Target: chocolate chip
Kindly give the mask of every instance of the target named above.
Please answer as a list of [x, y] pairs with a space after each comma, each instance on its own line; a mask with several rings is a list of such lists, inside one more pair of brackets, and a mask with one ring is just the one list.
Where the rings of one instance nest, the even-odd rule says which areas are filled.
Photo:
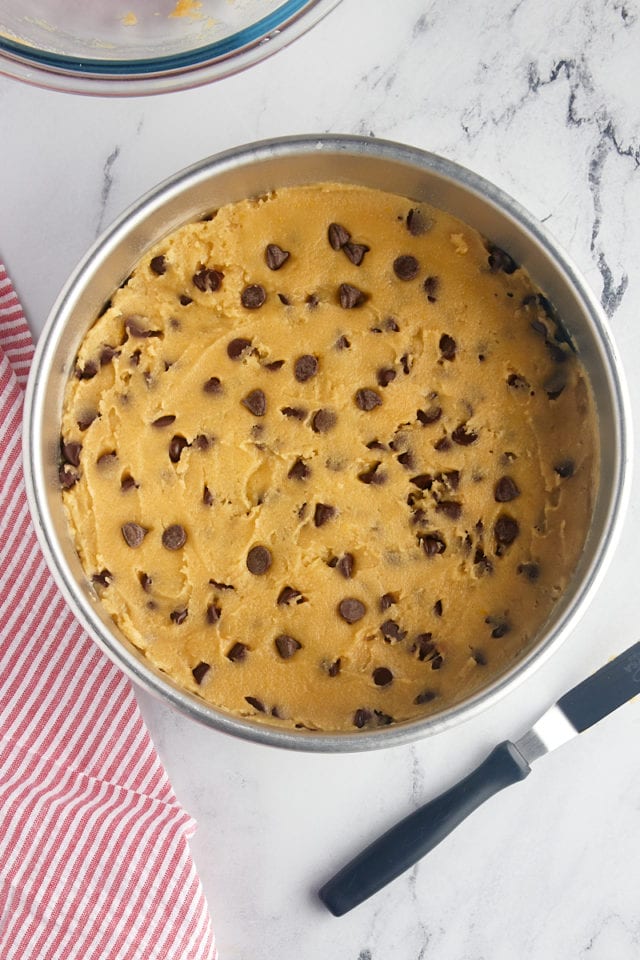
[[99, 468], [103, 469], [108, 467], [117, 461], [117, 454], [114, 450], [109, 452], [106, 452], [96, 459], [96, 464]]
[[201, 661], [192, 671], [193, 676], [195, 681], [199, 686], [204, 678], [204, 677], [211, 667], [208, 663]]
[[516, 373], [513, 373], [508, 376], [507, 381], [508, 386], [516, 390], [527, 391], [530, 389], [530, 385], [524, 377]]
[[451, 448], [452, 444], [448, 437], [442, 436], [434, 445], [434, 449], [440, 452], [447, 451]]
[[435, 654], [437, 655], [437, 649], [435, 645], [432, 641], [432, 632], [427, 632], [418, 635], [413, 642], [411, 648], [411, 653], [418, 653], [418, 658], [421, 662]]
[[363, 261], [365, 254], [371, 249], [365, 244], [348, 241], [342, 246], [343, 251], [349, 260], [356, 266], [360, 266]]
[[169, 457], [172, 463], [178, 463], [181, 457], [182, 452], [185, 447], [189, 446], [189, 444], [185, 437], [178, 435], [174, 435], [171, 440], [169, 446]]
[[519, 524], [515, 519], [505, 515], [501, 515], [497, 520], [494, 526], [494, 533], [497, 543], [503, 545], [511, 545], [519, 535]]
[[120, 483], [121, 489], [124, 493], [130, 489], [135, 488], [139, 486], [132, 475], [127, 472], [122, 475]]
[[318, 296], [313, 293], [306, 296], [305, 303], [312, 309], [318, 306], [319, 302]]
[[403, 466], [407, 469], [411, 469], [415, 466], [413, 455], [410, 451], [406, 451], [396, 457], [397, 461]]
[[555, 472], [563, 479], [567, 479], [573, 476], [575, 471], [575, 465], [573, 460], [569, 458], [565, 458], [554, 465]]
[[295, 419], [303, 421], [307, 415], [308, 411], [306, 409], [302, 408], [286, 406], [282, 408], [280, 412], [285, 416]]
[[329, 676], [333, 678], [339, 675], [341, 666], [341, 658], [339, 658], [334, 661], [335, 662], [324, 664], [324, 668]]
[[77, 483], [80, 478], [78, 474], [68, 463], [63, 463], [58, 472], [58, 479], [63, 490], [69, 490]]
[[192, 298], [185, 294], [183, 294], [179, 296], [179, 301], [182, 306], [186, 306], [192, 303], [193, 302]]
[[385, 593], [380, 599], [379, 607], [381, 611], [385, 611], [392, 605], [396, 603], [397, 601], [396, 597], [391, 593]]
[[252, 696], [246, 696], [245, 699], [247, 703], [259, 712], [266, 713], [266, 708], [263, 702], [256, 698]]
[[127, 331], [132, 338], [148, 338], [159, 337], [162, 335], [160, 331], [154, 331], [143, 328], [140, 324], [141, 319], [147, 323], [146, 318], [137, 315], [133, 315], [125, 318], [124, 324]]
[[400, 360], [402, 367], [403, 371], [407, 376], [410, 372], [411, 368], [413, 362], [406, 353], [405, 355], [401, 356]]
[[361, 388], [355, 394], [354, 399], [357, 407], [361, 410], [367, 412], [382, 404], [382, 398], [378, 392], [372, 389], [366, 388]]
[[437, 695], [436, 693], [430, 690], [425, 690], [416, 696], [413, 702], [416, 705], [421, 705], [432, 701]]
[[419, 262], [413, 255], [401, 255], [396, 258], [393, 263], [393, 270], [398, 279], [405, 281], [409, 281], [415, 278], [419, 271]]
[[277, 294], [277, 295], [283, 305], [290, 305], [290, 301], [284, 294], [280, 293]]
[[537, 581], [540, 575], [540, 568], [538, 564], [534, 562], [526, 562], [518, 564], [517, 568], [517, 573], [526, 579], [531, 582]]
[[325, 408], [317, 411], [313, 416], [311, 422], [312, 430], [317, 433], [323, 433], [327, 432], [333, 428], [337, 421], [337, 415], [331, 410]]
[[372, 712], [364, 708], [360, 708], [355, 711], [353, 718], [353, 724], [359, 729], [364, 728], [368, 722], [372, 720], [373, 718]]
[[439, 343], [439, 349], [444, 360], [453, 361], [455, 358], [457, 345], [455, 339], [446, 333], [441, 336]]
[[350, 233], [340, 224], [334, 222], [329, 225], [328, 232], [328, 239], [332, 249], [339, 251], [350, 239]]
[[488, 662], [486, 655], [481, 651], [475, 649], [472, 653], [472, 658], [477, 666], [486, 666]]
[[427, 297], [428, 302], [435, 303], [439, 292], [440, 282], [439, 278], [436, 276], [428, 276], [425, 280], [423, 286], [424, 291]]
[[467, 430], [466, 424], [461, 424], [455, 428], [451, 435], [452, 440], [457, 444], [463, 446], [468, 446], [476, 442], [478, 438], [478, 433], [471, 429]]
[[514, 480], [508, 476], [502, 476], [497, 482], [494, 489], [494, 498], [496, 502], [509, 502], [520, 496], [520, 491]]
[[213, 495], [207, 485], [205, 484], [203, 488], [203, 494], [202, 501], [206, 506], [210, 506], [214, 504], [214, 499]]
[[98, 365], [93, 361], [88, 361], [82, 369], [78, 365], [75, 370], [75, 375], [78, 380], [89, 380], [96, 376], [98, 369]]
[[121, 532], [125, 541], [130, 548], [136, 548], [140, 546], [149, 530], [134, 522], [127, 522], [121, 526]]
[[215, 602], [208, 603], [206, 610], [206, 618], [207, 622], [211, 625], [218, 623], [221, 617], [221, 607], [217, 606]]
[[264, 393], [261, 389], [255, 389], [243, 398], [241, 402], [254, 416], [263, 417], [266, 412], [266, 397]]
[[491, 272], [494, 273], [502, 271], [507, 274], [512, 274], [518, 269], [518, 265], [509, 254], [499, 247], [490, 243], [487, 247], [489, 255], [488, 262]]
[[431, 533], [420, 538], [425, 553], [427, 557], [432, 558], [445, 552], [446, 548], [446, 543], [440, 534], [436, 533]]
[[424, 215], [420, 209], [416, 208], [411, 208], [406, 217], [406, 226], [409, 232], [413, 236], [418, 236], [427, 232], [432, 227], [432, 222]]
[[436, 616], [441, 617], [443, 613], [443, 603], [441, 598], [434, 603], [433, 611]]
[[107, 588], [113, 580], [113, 574], [108, 569], [104, 568], [99, 572], [92, 575], [91, 580], [93, 584]]
[[167, 549], [175, 551], [180, 549], [185, 545], [187, 538], [186, 530], [179, 524], [173, 524], [164, 530], [162, 537], [162, 544]]
[[389, 619], [381, 624], [380, 629], [386, 643], [393, 643], [400, 642], [405, 639], [407, 632], [402, 630], [397, 622], [392, 619]]
[[227, 346], [227, 354], [230, 359], [235, 360], [240, 359], [243, 355], [252, 345], [252, 341], [248, 339], [238, 337], [240, 338], [235, 338], [230, 341]]
[[272, 562], [272, 556], [270, 550], [264, 546], [258, 545], [251, 548], [247, 555], [246, 564], [248, 569], [253, 575], [260, 576], [265, 574], [271, 566]]
[[314, 517], [314, 524], [317, 528], [322, 526], [335, 516], [337, 512], [335, 507], [321, 503], [317, 503], [315, 508]]
[[366, 484], [380, 485], [386, 482], [386, 474], [377, 472], [381, 462], [377, 462], [365, 471], [361, 472], [357, 476], [360, 481]]
[[442, 409], [438, 406], [433, 406], [425, 410], [418, 410], [416, 414], [417, 420], [424, 426], [432, 424], [438, 421], [442, 415]]
[[153, 582], [151, 577], [147, 574], [143, 572], [139, 572], [138, 577], [139, 581], [142, 588], [145, 593], [149, 593]]
[[301, 458], [297, 458], [297, 459], [290, 469], [287, 475], [289, 479], [293, 479], [306, 480], [310, 474], [310, 469]]
[[352, 577], [355, 565], [354, 556], [350, 553], [345, 553], [338, 561], [335, 568], [340, 572], [345, 579], [349, 579]]
[[477, 545], [474, 556], [474, 565], [477, 576], [482, 576], [486, 574], [493, 574], [493, 565], [490, 559], [486, 555], [481, 547]]
[[289, 659], [303, 646], [300, 642], [294, 638], [286, 634], [282, 634], [275, 638], [275, 645], [279, 654], [282, 659]]
[[170, 425], [175, 421], [176, 417], [175, 415], [170, 415], [166, 414], [159, 417], [152, 421], [151, 425], [157, 428], [163, 428]]
[[195, 448], [200, 451], [204, 451], [208, 449], [210, 445], [214, 438], [210, 438], [203, 434], [198, 434], [194, 439], [192, 443]]
[[267, 296], [265, 288], [259, 284], [252, 284], [245, 287], [241, 294], [241, 304], [247, 309], [258, 309], [265, 303]]
[[105, 345], [101, 350], [99, 359], [100, 361], [100, 365], [103, 366], [109, 363], [116, 357], [120, 355], [120, 351], [113, 347], [109, 345]]
[[279, 270], [290, 257], [290, 253], [282, 249], [279, 245], [271, 243], [266, 246], [265, 253], [265, 260], [267, 265], [270, 270], [275, 271]]
[[493, 638], [500, 639], [510, 632], [511, 627], [506, 618], [497, 616], [490, 616], [485, 619], [485, 623], [493, 627], [491, 635]]
[[410, 479], [410, 482], [421, 490], [430, 490], [433, 484], [433, 476], [430, 474], [420, 474]]
[[312, 355], [302, 355], [295, 361], [294, 370], [295, 379], [300, 383], [305, 382], [315, 376], [318, 370], [318, 361], [316, 357]]
[[223, 273], [217, 270], [210, 268], [203, 268], [193, 275], [192, 280], [193, 284], [202, 292], [214, 292], [218, 290], [224, 277]]
[[351, 309], [359, 307], [366, 301], [368, 295], [352, 285], [346, 283], [342, 283], [339, 288], [339, 301], [342, 308], [347, 309]]
[[436, 512], [442, 513], [450, 519], [457, 520], [460, 518], [462, 511], [462, 506], [459, 502], [446, 500], [441, 500], [436, 505]]
[[459, 486], [460, 474], [459, 470], [450, 470], [440, 474], [437, 477], [438, 480], [446, 485], [452, 490], [457, 490]]
[[338, 605], [338, 613], [346, 622], [352, 624], [363, 618], [366, 612], [366, 607], [361, 601], [355, 598], [345, 598]]
[[277, 605], [288, 605], [292, 600], [296, 600], [297, 603], [303, 602], [302, 594], [297, 590], [287, 585], [281, 590], [276, 601]]
[[226, 654], [227, 659], [233, 662], [241, 662], [245, 660], [249, 649], [244, 643], [237, 641]]
[[544, 389], [549, 399], [554, 400], [558, 398], [562, 393], [566, 386], [567, 379], [564, 371], [559, 370], [550, 377], [544, 382]]
[[230, 590], [234, 590], [235, 588], [233, 585], [222, 582], [217, 581], [214, 579], [210, 579], [209, 582], [212, 585], [217, 589], [225, 591]]
[[182, 624], [187, 618], [188, 614], [188, 610], [185, 608], [180, 608], [175, 610], [170, 613], [170, 620], [174, 623], [178, 625]]
[[388, 686], [393, 680], [393, 674], [391, 670], [385, 667], [378, 667], [373, 671], [372, 676], [375, 686]]
[[392, 368], [379, 368], [376, 375], [378, 385], [384, 388], [385, 387], [396, 378], [396, 371]]
[[336, 341], [334, 345], [336, 349], [341, 350], [350, 348], [351, 345], [349, 341], [346, 336], [342, 335]]
[[166, 273], [167, 267], [166, 259], [164, 255], [159, 255], [152, 258], [149, 265], [151, 270], [158, 275], [162, 275]]
[[82, 450], [82, 444], [76, 441], [65, 442], [61, 440], [61, 451], [63, 459], [69, 464], [73, 466], [78, 467], [80, 463], [80, 454]]
[[277, 372], [284, 364], [286, 360], [280, 360], [272, 361], [264, 364], [265, 369], [269, 370], [271, 372]]

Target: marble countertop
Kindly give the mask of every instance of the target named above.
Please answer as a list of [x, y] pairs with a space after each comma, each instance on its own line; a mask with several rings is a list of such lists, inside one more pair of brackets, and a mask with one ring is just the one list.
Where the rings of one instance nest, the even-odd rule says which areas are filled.
[[[633, 409], [640, 413], [638, 308], [640, 293], [640, 6], [636, 0], [587, 0], [464, 2], [345, 0], [321, 24], [274, 57], [235, 77], [192, 91], [139, 99], [92, 99], [43, 91], [0, 77], [0, 249], [37, 335], [66, 276], [102, 229], [135, 198], [175, 170], [217, 151], [252, 140], [293, 133], [344, 132], [392, 138], [440, 153], [495, 181], [545, 223], [580, 268], [608, 314], [627, 370]], [[357, 756], [316, 756], [265, 748], [204, 729], [139, 691], [140, 706], [180, 799], [200, 824], [192, 848], [212, 911], [221, 959], [350, 960], [631, 960], [640, 956], [640, 920], [637, 897], [640, 882], [640, 703], [631, 703], [578, 739], [540, 761], [527, 781], [497, 796], [412, 870], [343, 919], [332, 918], [316, 898], [317, 888], [367, 841], [464, 774], [500, 739], [519, 736], [557, 696], [611, 656], [640, 638], [636, 581], [640, 558], [638, 477], [621, 541], [597, 598], [572, 636], [530, 681], [472, 722], [414, 745]]]

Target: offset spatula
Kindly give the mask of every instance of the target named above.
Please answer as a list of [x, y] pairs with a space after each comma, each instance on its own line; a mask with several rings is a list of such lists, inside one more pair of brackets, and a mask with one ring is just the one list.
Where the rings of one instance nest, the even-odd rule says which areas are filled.
[[530, 763], [587, 729], [640, 692], [640, 641], [560, 698], [523, 737], [514, 743], [508, 740], [500, 743], [474, 771], [447, 791], [418, 809], [385, 833], [337, 873], [319, 892], [320, 898], [335, 916], [341, 916], [365, 900], [422, 858], [488, 798], [507, 786], [524, 779], [530, 772]]

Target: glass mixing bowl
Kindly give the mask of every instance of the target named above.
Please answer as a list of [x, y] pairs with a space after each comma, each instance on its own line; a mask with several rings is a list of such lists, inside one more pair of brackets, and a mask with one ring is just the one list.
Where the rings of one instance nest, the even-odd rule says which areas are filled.
[[66, 92], [127, 96], [151, 94], [189, 88], [235, 73], [269, 56], [301, 35], [338, 4], [339, 0], [161, 0], [121, 0], [100, 4], [87, 0], [33, 0], [28, 4], [15, 0], [0, 0], [0, 72], [37, 85]]

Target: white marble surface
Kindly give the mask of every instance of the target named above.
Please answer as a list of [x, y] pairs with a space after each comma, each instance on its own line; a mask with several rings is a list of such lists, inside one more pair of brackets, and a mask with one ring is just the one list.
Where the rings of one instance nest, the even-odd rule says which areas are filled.
[[[577, 262], [609, 314], [626, 365], [636, 417], [640, 411], [638, 310], [640, 294], [640, 8], [637, 0], [496, 0], [492, 3], [425, 0], [347, 0], [296, 44], [245, 73], [198, 90], [148, 99], [93, 100], [37, 90], [0, 77], [0, 248], [37, 334], [66, 275], [99, 232], [137, 196], [176, 169], [221, 149], [259, 138], [299, 132], [373, 133], [433, 150], [474, 169], [510, 192], [546, 224]], [[555, 697], [615, 652], [639, 639], [636, 572], [640, 564], [639, 477], [620, 546], [599, 595], [578, 630], [530, 682], [471, 724], [418, 744], [363, 756], [308, 756], [267, 749], [206, 731], [140, 692], [141, 707], [180, 798], [200, 824], [192, 847], [212, 910], [221, 959], [342, 960], [635, 960], [640, 954], [640, 762], [640, 702], [630, 704], [585, 735], [537, 764], [528, 780], [496, 797], [426, 859], [382, 893], [341, 920], [330, 917], [314, 895], [319, 885], [366, 841], [469, 769], [499, 739], [518, 736]]]

